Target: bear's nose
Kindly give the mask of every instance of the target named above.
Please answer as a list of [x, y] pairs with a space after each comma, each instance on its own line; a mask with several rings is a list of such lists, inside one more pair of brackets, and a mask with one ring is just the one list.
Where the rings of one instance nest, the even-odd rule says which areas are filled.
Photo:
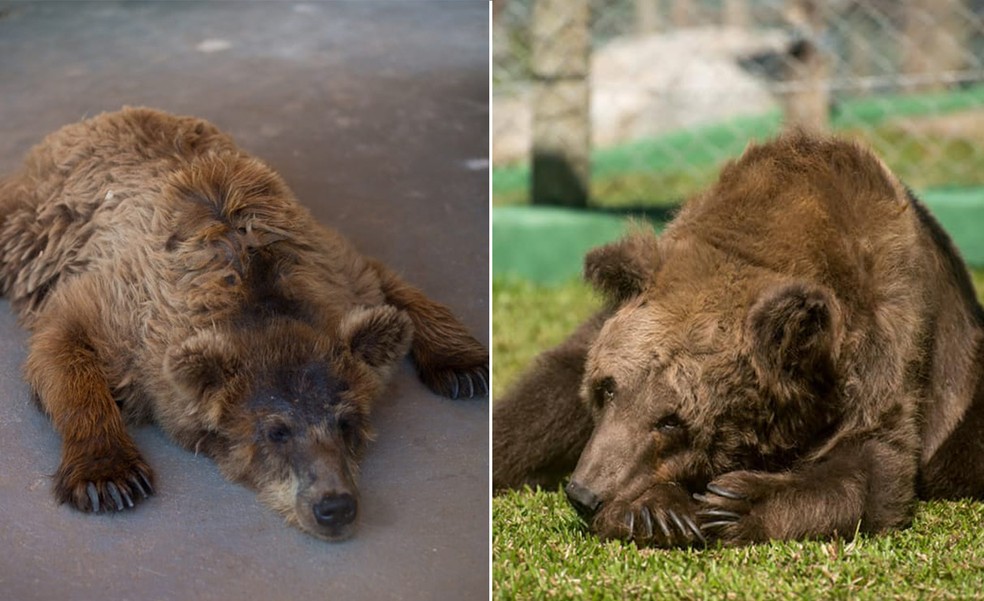
[[326, 495], [317, 503], [313, 507], [313, 513], [318, 523], [323, 526], [339, 527], [349, 524], [354, 520], [357, 510], [357, 504], [355, 498], [350, 494], [345, 493], [334, 495]]
[[565, 488], [565, 492], [568, 499], [571, 504], [583, 518], [587, 519], [593, 516], [601, 504], [600, 498], [590, 490], [572, 479]]

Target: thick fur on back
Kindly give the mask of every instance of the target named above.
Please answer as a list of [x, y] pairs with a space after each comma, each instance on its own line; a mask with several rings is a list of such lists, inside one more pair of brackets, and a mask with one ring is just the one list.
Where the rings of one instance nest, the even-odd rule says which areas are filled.
[[[106, 346], [121, 349], [108, 367], [111, 386], [137, 414], [146, 406], [141, 400], [166, 398], [171, 385], [159, 378], [167, 347], [217, 323], [250, 320], [265, 312], [292, 311], [332, 331], [346, 312], [356, 305], [379, 305], [384, 300], [375, 271], [342, 237], [327, 233], [294, 198], [279, 176], [262, 162], [241, 152], [230, 138], [205, 121], [143, 109], [131, 109], [70, 125], [46, 139], [30, 155], [22, 172], [3, 181], [0, 232], [0, 287], [30, 329], [53, 296], [68, 295], [67, 304], [90, 306], [96, 333], [106, 339]], [[87, 274], [78, 287], [71, 284], [78, 274]]]
[[859, 145], [795, 133], [766, 145], [754, 146], [722, 172], [718, 184], [691, 202], [662, 236], [659, 244], [669, 252], [677, 244], [695, 245], [697, 252], [713, 248], [727, 259], [698, 260], [689, 270], [674, 277], [708, 281], [706, 269], [732, 265], [732, 286], [721, 280], [721, 296], [735, 301], [722, 312], [741, 316], [757, 288], [741, 284], [769, 274], [812, 281], [832, 291], [844, 316], [843, 344], [836, 367], [855, 404], [849, 417], [860, 428], [871, 428], [880, 414], [902, 405], [909, 419], [920, 420], [920, 441], [912, 440], [928, 458], [967, 408], [978, 376], [975, 355], [981, 336], [978, 304], [969, 290], [967, 271], [945, 235], [918, 200], [911, 196], [875, 156]]

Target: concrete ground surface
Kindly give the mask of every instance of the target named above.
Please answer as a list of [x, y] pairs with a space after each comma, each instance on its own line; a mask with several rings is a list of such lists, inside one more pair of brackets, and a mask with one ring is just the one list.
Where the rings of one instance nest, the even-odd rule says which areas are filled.
[[[346, 234], [364, 252], [383, 260], [431, 296], [448, 305], [480, 340], [488, 345], [488, 3], [478, 2], [274, 2], [238, 3], [134, 2], [0, 3], [0, 174], [13, 170], [30, 146], [63, 124], [125, 105], [145, 105], [208, 118], [278, 170], [316, 217]], [[55, 503], [49, 489], [58, 463], [59, 441], [46, 419], [32, 406], [21, 373], [28, 338], [5, 301], [0, 305], [0, 599], [142, 600], [247, 599], [482, 599], [489, 591], [488, 401], [445, 401], [424, 389], [406, 362], [374, 413], [377, 436], [363, 465], [360, 528], [354, 540], [336, 544], [321, 542], [283, 524], [281, 518], [259, 504], [251, 491], [223, 480], [212, 462], [172, 445], [154, 425], [135, 429], [135, 439], [158, 476], [158, 494], [131, 512], [118, 515], [84, 515]]]

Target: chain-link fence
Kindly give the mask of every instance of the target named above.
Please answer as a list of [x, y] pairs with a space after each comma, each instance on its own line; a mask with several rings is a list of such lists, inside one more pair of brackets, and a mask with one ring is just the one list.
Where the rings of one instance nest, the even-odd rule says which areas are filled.
[[750, 140], [770, 137], [792, 122], [866, 140], [913, 189], [984, 186], [984, 0], [504, 0], [495, 0], [494, 46], [494, 201], [497, 205], [537, 201], [578, 203], [585, 199], [597, 206], [650, 206], [678, 202], [712, 181], [722, 160], [738, 155]]

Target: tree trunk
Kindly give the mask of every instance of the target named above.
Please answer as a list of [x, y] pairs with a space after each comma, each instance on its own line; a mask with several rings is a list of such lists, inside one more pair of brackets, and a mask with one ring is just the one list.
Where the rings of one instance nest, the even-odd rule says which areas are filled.
[[656, 33], [661, 29], [660, 0], [635, 0], [636, 32], [643, 35]]
[[532, 18], [532, 66], [534, 91], [532, 158], [532, 200], [534, 204], [586, 206], [589, 192], [590, 160], [590, 105], [589, 72], [590, 37], [588, 0], [535, 0]]
[[927, 79], [919, 85], [920, 89], [945, 89], [952, 81], [947, 74], [964, 69], [965, 62], [963, 51], [967, 44], [968, 24], [961, 9], [965, 8], [963, 0], [905, 0], [904, 35], [902, 39], [903, 71], [907, 74], [920, 76]]
[[784, 80], [788, 86], [783, 96], [784, 120], [787, 127], [800, 127], [816, 130], [827, 130], [829, 118], [829, 83], [830, 68], [828, 60], [819, 42], [823, 35], [825, 26], [822, 8], [823, 3], [818, 0], [790, 0], [788, 16], [793, 26], [801, 32], [801, 38], [794, 43], [787, 56]]

